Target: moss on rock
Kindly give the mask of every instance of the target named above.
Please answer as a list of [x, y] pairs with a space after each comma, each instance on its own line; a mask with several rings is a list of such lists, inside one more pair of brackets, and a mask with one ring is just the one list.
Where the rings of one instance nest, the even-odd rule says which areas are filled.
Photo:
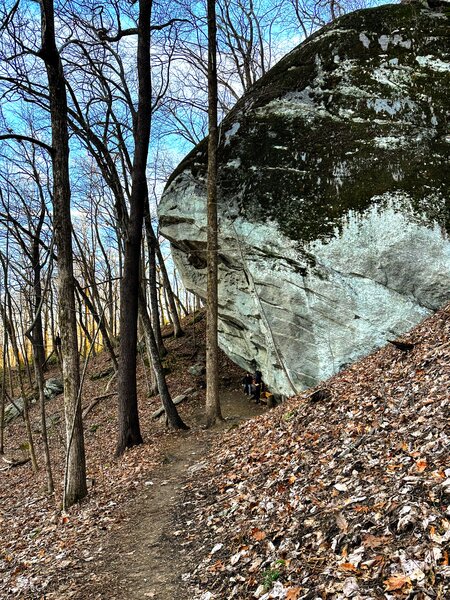
[[[249, 221], [276, 221], [284, 234], [302, 246], [314, 239], [331, 239], [341, 228], [350, 210], [364, 213], [382, 194], [404, 192], [410, 197], [416, 218], [437, 222], [450, 232], [449, 202], [450, 170], [446, 166], [450, 146], [448, 117], [450, 100], [450, 44], [448, 11], [433, 12], [413, 3], [406, 5], [387, 5], [346, 15], [319, 31], [290, 53], [253, 86], [222, 123], [219, 153], [219, 176], [221, 201], [224, 206], [234, 204], [241, 215]], [[206, 142], [202, 141], [185, 159], [170, 178], [172, 182], [186, 170], [199, 181], [199, 194], [205, 194], [203, 179], [206, 174]]]

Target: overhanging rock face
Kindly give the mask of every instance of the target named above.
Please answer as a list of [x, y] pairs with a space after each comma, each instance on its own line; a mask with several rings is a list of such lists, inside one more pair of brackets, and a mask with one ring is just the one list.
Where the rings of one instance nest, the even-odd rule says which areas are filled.
[[[245, 95], [222, 123], [219, 151], [219, 309], [221, 346], [242, 368], [251, 368], [254, 360], [272, 389], [288, 395], [315, 384], [406, 331], [450, 300], [450, 160], [450, 17], [447, 9], [428, 10], [414, 4], [385, 6], [348, 15], [317, 33], [289, 54]], [[187, 287], [202, 296], [206, 296], [206, 144], [205, 140], [186, 157], [171, 177], [159, 208], [161, 231], [171, 242], [174, 259]]]

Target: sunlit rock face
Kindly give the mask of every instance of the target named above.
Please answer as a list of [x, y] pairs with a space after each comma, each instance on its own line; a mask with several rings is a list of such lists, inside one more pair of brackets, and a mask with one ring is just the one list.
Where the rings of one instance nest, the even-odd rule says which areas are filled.
[[[450, 127], [450, 12], [446, 9], [427, 10], [416, 4], [386, 6], [347, 15], [314, 35], [284, 58], [241, 99], [222, 124], [219, 151], [219, 289], [220, 345], [245, 370], [257, 364], [272, 389], [288, 395], [313, 385], [403, 333], [450, 300], [450, 201]], [[205, 298], [206, 294], [206, 144], [204, 140], [184, 159], [170, 179], [159, 209], [161, 232], [171, 241], [174, 259], [187, 287]]]

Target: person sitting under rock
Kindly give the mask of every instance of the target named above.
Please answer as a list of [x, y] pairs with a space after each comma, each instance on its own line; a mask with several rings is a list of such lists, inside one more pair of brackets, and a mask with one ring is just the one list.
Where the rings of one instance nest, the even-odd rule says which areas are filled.
[[261, 371], [257, 370], [256, 370], [254, 375], [253, 382], [253, 391], [252, 400], [253, 398], [258, 405], [260, 402], [261, 394], [264, 384], [262, 379], [262, 375]]

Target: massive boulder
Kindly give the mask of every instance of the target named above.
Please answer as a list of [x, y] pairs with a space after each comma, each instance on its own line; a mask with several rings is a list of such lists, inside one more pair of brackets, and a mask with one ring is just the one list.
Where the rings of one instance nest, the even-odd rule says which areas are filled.
[[[450, 299], [449, 121], [450, 101], [450, 16], [447, 8], [433, 10], [414, 3], [359, 11], [345, 16], [316, 33], [285, 57], [240, 100], [221, 125], [219, 152], [219, 340], [222, 348], [246, 370], [258, 366], [273, 389], [286, 395], [316, 384], [346, 365], [405, 332]], [[161, 231], [171, 242], [173, 257], [187, 287], [201, 296], [206, 296], [206, 172], [207, 148], [205, 140], [190, 153], [171, 176], [159, 208]]]

